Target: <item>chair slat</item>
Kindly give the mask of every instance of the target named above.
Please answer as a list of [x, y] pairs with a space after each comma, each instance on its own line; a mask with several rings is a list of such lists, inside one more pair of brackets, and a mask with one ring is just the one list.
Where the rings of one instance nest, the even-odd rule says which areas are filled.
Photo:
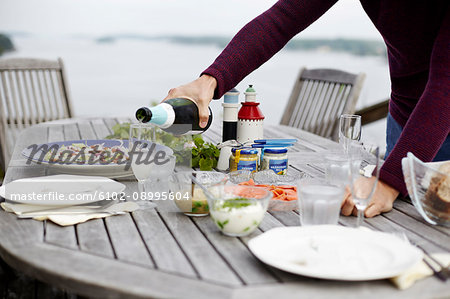
[[309, 95], [310, 95], [314, 87], [314, 82], [309, 80], [308, 80], [304, 82], [305, 93], [304, 91], [304, 101], [300, 101], [298, 108], [294, 115], [295, 119], [293, 125], [295, 127], [299, 127], [301, 126], [302, 118], [304, 114], [309, 103], [308, 102]]
[[64, 111], [64, 118], [70, 117], [70, 107], [68, 103], [67, 104], [67, 100], [66, 96], [67, 96], [65, 89], [64, 91], [64, 82], [62, 73], [59, 72], [55, 75], [57, 76], [59, 92], [62, 101], [63, 97], [66, 104], [67, 105], [63, 105]]
[[15, 80], [13, 72], [9, 72], [8, 74], [8, 78], [10, 85], [10, 93], [12, 106], [14, 123], [10, 124], [15, 126], [16, 130], [21, 130], [24, 128], [23, 123], [23, 121], [21, 121], [22, 115], [23, 114], [20, 108], [19, 100], [17, 97], [17, 81]]
[[58, 119], [63, 118], [65, 117], [64, 113], [63, 102], [64, 101], [60, 95], [57, 90], [57, 85], [58, 85], [55, 77], [56, 75], [56, 71], [50, 71], [49, 74], [49, 79], [52, 90], [52, 92], [56, 107], [57, 111], [57, 117]]
[[38, 94], [37, 86], [35, 80], [35, 76], [36, 76], [35, 72], [31, 71], [28, 71], [29, 78], [32, 94], [32, 99], [35, 104], [37, 118], [37, 122], [39, 123], [45, 121], [45, 113], [43, 110], [42, 104], [39, 99]]
[[38, 122], [38, 113], [36, 109], [36, 105], [38, 104], [33, 101], [30, 90], [31, 88], [30, 81], [27, 77], [28, 71], [21, 71], [22, 75], [22, 79], [24, 87], [24, 93], [27, 100], [29, 114], [30, 116], [30, 122], [32, 126]]
[[321, 132], [324, 125], [324, 123], [319, 120], [324, 119], [325, 113], [330, 101], [329, 95], [331, 91], [332, 86], [334, 86], [334, 83], [329, 82], [325, 82], [323, 90], [321, 95], [320, 96], [320, 105], [318, 105], [318, 111], [317, 118], [315, 123], [314, 134], [321, 135], [320, 132]]
[[50, 119], [53, 120], [57, 119], [57, 107], [55, 102], [54, 101], [53, 97], [50, 92], [49, 81], [47, 78], [48, 72], [48, 70], [43, 70], [41, 71], [42, 83], [44, 88], [45, 99], [48, 104], [48, 108], [49, 114]]
[[307, 116], [304, 127], [309, 131], [315, 133], [318, 121], [318, 116], [320, 113], [320, 108], [322, 105], [324, 100], [325, 100], [322, 95], [323, 95], [324, 85], [325, 87], [325, 82], [321, 81], [318, 81], [318, 87], [314, 96], [315, 97], [310, 99], [311, 103], [311, 106], [310, 111]]
[[344, 95], [345, 95], [346, 86], [345, 84], [341, 84], [340, 83], [338, 92], [336, 96], [336, 100], [332, 103], [331, 107], [332, 109], [328, 119], [326, 120], [328, 124], [327, 127], [327, 131], [326, 129], [325, 135], [330, 136], [331, 134], [331, 130], [333, 126], [334, 121], [338, 118], [340, 114], [339, 111], [339, 105], [343, 99], [345, 99]]
[[312, 87], [306, 82], [300, 81], [302, 82], [298, 82], [301, 87], [301, 89], [297, 91], [295, 89], [293, 95], [291, 95], [291, 99], [295, 104], [294, 109], [287, 113], [290, 113], [289, 117], [289, 121], [288, 125], [291, 126], [295, 127], [296, 125], [296, 121], [297, 117], [302, 113], [298, 112], [303, 108], [300, 106], [304, 105], [304, 102], [298, 101], [296, 101], [295, 97], [297, 97], [297, 93], [299, 93], [303, 98], [306, 92]]
[[38, 87], [39, 97], [39, 101], [41, 102], [43, 110], [44, 117], [44, 121], [48, 121], [52, 120], [50, 108], [45, 93], [45, 88], [43, 82], [42, 72], [41, 70], [37, 70], [35, 71], [36, 77], [36, 83]]
[[312, 113], [313, 105], [315, 104], [314, 102], [318, 87], [319, 87], [319, 81], [313, 81], [313, 84], [310, 92], [307, 96], [305, 101], [306, 103], [304, 110], [305, 111], [302, 111], [301, 117], [299, 122], [299, 126], [304, 127], [309, 114]]
[[20, 76], [22, 72], [23, 71], [17, 70], [19, 71], [15, 71], [15, 78], [17, 85], [18, 94], [18, 98], [22, 112], [22, 116], [23, 122], [24, 127], [28, 127], [31, 123], [27, 105], [26, 104], [23, 89], [23, 84], [21, 79], [22, 77]]
[[[332, 100], [332, 95], [335, 91], [336, 87], [336, 83], [329, 82], [329, 84], [326, 92], [324, 95], [324, 100], [325, 98], [323, 105], [320, 109], [321, 109], [321, 113], [319, 117], [322, 120], [326, 120], [329, 114], [330, 106], [330, 104], [333, 99]], [[319, 124], [318, 125], [316, 134], [321, 136], [325, 136], [325, 130], [326, 132], [327, 125], [326, 121], [321, 121], [317, 123]]]

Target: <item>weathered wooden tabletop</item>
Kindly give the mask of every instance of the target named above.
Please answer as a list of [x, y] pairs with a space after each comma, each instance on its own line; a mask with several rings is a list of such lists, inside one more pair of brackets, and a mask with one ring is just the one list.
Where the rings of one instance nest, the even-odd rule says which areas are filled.
[[[249, 239], [275, 227], [300, 225], [298, 212], [268, 212], [258, 230], [248, 237], [236, 238], [223, 236], [208, 217], [189, 218], [178, 211], [172, 201], [158, 201], [156, 209], [139, 210], [133, 213], [100, 219], [69, 227], [60, 227], [52, 223], [32, 220], [18, 220], [15, 215], [0, 211], [0, 255], [11, 266], [38, 279], [79, 294], [96, 297], [109, 297], [232, 298], [283, 298], [287, 297], [318, 298], [421, 298], [450, 297], [450, 284], [441, 282], [433, 277], [417, 282], [413, 287], [400, 292], [386, 280], [362, 282], [343, 282], [322, 280], [293, 275], [270, 267], [260, 262], [252, 255], [247, 246]], [[35, 126], [25, 131], [17, 142], [12, 161], [5, 177], [5, 183], [21, 178], [48, 175], [50, 170], [43, 166], [26, 165], [20, 151], [31, 144], [65, 140], [88, 139], [101, 139], [111, 133], [111, 127], [120, 120], [106, 119], [75, 120], [65, 124]], [[391, 212], [369, 219], [364, 223], [370, 228], [387, 232], [402, 232], [413, 242], [432, 252], [450, 251], [450, 229], [426, 224], [410, 203], [398, 200]], [[290, 151], [290, 171], [303, 171], [314, 177], [323, 176], [323, 166], [317, 161], [318, 154], [337, 147], [336, 143], [297, 129], [283, 126], [266, 126], [264, 133], [267, 138], [298, 138], [299, 142]], [[218, 142], [221, 134], [221, 123], [217, 122], [204, 134], [205, 139]], [[355, 217], [342, 217], [339, 221], [341, 225], [354, 226]], [[137, 189], [135, 181], [123, 181], [129, 193]]]

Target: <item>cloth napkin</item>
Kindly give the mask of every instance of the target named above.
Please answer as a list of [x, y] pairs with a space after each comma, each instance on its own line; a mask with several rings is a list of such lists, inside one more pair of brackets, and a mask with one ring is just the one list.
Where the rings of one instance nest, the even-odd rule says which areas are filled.
[[[16, 215], [20, 215], [25, 212], [31, 212], [36, 211], [40, 215], [32, 218], [39, 221], [49, 220], [61, 226], [68, 226], [85, 222], [92, 219], [103, 218], [118, 214], [121, 214], [127, 212], [132, 212], [140, 208], [135, 202], [127, 202], [121, 201], [108, 207], [103, 210], [93, 211], [87, 207], [78, 206], [62, 207], [58, 209], [52, 209], [51, 212], [47, 214], [39, 212], [47, 207], [43, 206], [24, 204], [18, 204], [5, 202], [1, 203], [1, 207], [7, 212], [15, 213]], [[66, 213], [73, 212], [78, 212], [75, 214], [55, 214], [59, 211]]]
[[[398, 276], [391, 278], [390, 280], [398, 289], [402, 290], [406, 289], [410, 287], [417, 281], [430, 276], [433, 275], [432, 270], [422, 261], [421, 261], [408, 270]], [[448, 267], [450, 264], [450, 254], [446, 253], [436, 253], [431, 255], [443, 265]]]

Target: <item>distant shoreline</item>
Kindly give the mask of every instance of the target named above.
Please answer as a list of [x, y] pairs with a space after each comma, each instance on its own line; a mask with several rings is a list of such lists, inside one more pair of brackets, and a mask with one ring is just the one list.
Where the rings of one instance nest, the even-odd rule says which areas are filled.
[[[359, 56], [384, 56], [386, 53], [386, 49], [384, 43], [375, 40], [355, 39], [338, 38], [332, 39], [318, 39], [305, 38], [303, 39], [293, 39], [284, 47], [288, 50], [317, 51], [330, 52], [328, 51], [339, 52], [344, 52]], [[157, 36], [151, 36], [127, 34], [121, 35], [109, 35], [96, 38], [95, 41], [101, 43], [111, 43], [121, 39], [129, 39], [155, 41], [160, 40], [183, 44], [191, 44], [212, 45], [223, 49], [230, 41], [232, 37], [218, 36], [179, 36], [175, 35]]]
[[[386, 48], [383, 42], [377, 40], [363, 39], [337, 38], [294, 38], [286, 44], [285, 49], [289, 51], [312, 51], [348, 53], [353, 55], [362, 56], [386, 56]], [[158, 41], [165, 41], [178, 44], [191, 45], [208, 45], [217, 47], [221, 49], [225, 48], [232, 38], [231, 36], [220, 36], [206, 35], [200, 36], [178, 35], [156, 35], [134, 34], [111, 34], [95, 37], [87, 35], [67, 35], [70, 37], [80, 39], [90, 39], [98, 43], [113, 43], [120, 40]], [[38, 36], [38, 34], [34, 34], [23, 32], [6, 32], [10, 37], [29, 37]]]

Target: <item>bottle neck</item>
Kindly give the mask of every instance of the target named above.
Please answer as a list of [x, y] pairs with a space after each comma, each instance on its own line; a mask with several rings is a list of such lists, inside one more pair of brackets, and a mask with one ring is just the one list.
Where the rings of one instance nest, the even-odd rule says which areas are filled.
[[139, 109], [136, 113], [136, 118], [140, 121], [145, 123], [148, 122], [152, 123], [164, 129], [170, 127], [174, 123], [175, 117], [175, 113], [173, 108], [170, 104], [162, 103], [158, 105], [150, 108], [144, 107]]

